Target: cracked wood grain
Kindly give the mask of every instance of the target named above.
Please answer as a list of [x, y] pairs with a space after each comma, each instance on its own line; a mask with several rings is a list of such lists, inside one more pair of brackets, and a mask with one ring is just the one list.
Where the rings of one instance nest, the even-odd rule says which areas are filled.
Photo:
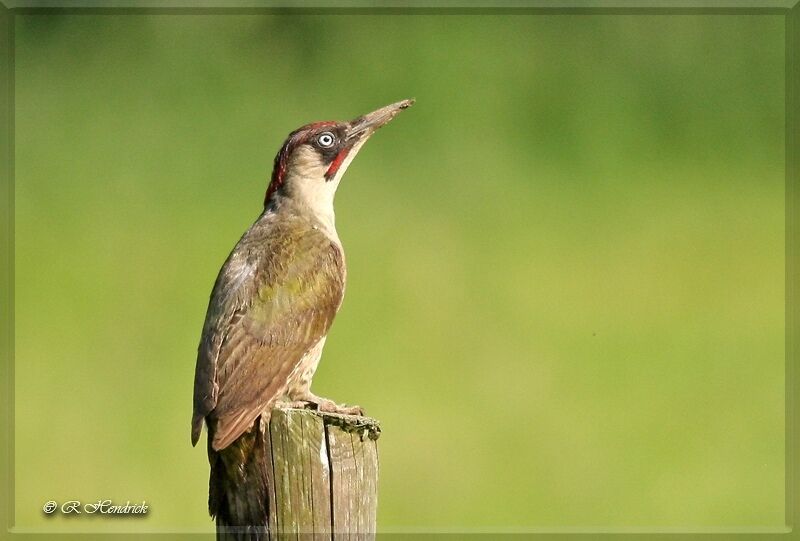
[[377, 421], [366, 417], [321, 413], [309, 410], [275, 408], [272, 413], [268, 428], [264, 432], [264, 459], [270, 474], [267, 502], [262, 502], [269, 507], [269, 539], [325, 540], [374, 539], [376, 528], [378, 465], [377, 441], [380, 431]]

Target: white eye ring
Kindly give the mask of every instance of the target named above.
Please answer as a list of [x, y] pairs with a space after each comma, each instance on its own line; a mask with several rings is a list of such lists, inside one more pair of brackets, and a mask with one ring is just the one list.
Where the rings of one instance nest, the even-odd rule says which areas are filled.
[[329, 148], [333, 146], [335, 138], [333, 134], [329, 132], [324, 132], [318, 136], [317, 141], [320, 146], [324, 148]]

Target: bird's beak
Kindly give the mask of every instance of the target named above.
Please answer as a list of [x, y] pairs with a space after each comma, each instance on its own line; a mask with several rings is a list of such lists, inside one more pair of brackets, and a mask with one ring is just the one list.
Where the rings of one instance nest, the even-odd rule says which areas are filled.
[[366, 139], [379, 128], [386, 124], [396, 116], [401, 111], [409, 107], [414, 103], [414, 99], [406, 99], [381, 108], [365, 115], [359, 117], [350, 122], [347, 131], [347, 139], [353, 143]]

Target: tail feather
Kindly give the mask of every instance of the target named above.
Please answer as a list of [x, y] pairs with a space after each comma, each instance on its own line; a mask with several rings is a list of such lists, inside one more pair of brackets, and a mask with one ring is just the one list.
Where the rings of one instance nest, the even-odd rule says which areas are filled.
[[260, 429], [262, 418], [258, 417], [252, 427], [228, 446], [218, 451], [213, 448], [213, 428], [209, 427], [208, 442], [208, 453], [211, 471], [209, 485], [209, 514], [217, 521], [217, 539], [244, 541], [257, 541], [269, 539], [268, 531], [270, 511], [269, 489], [274, 486], [272, 478], [272, 465], [269, 461], [269, 435]]

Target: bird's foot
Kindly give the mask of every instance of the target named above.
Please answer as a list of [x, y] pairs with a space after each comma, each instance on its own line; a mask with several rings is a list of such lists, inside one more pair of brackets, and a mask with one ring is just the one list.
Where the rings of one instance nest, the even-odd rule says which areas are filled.
[[308, 409], [311, 407], [311, 403], [305, 400], [293, 400], [291, 401], [281, 401], [276, 404], [277, 407], [284, 409]]
[[296, 400], [291, 404], [303, 404], [300, 407], [307, 409], [312, 409], [322, 412], [361, 416], [365, 413], [360, 406], [350, 406], [343, 404], [339, 404], [329, 399], [323, 398], [309, 393]]

